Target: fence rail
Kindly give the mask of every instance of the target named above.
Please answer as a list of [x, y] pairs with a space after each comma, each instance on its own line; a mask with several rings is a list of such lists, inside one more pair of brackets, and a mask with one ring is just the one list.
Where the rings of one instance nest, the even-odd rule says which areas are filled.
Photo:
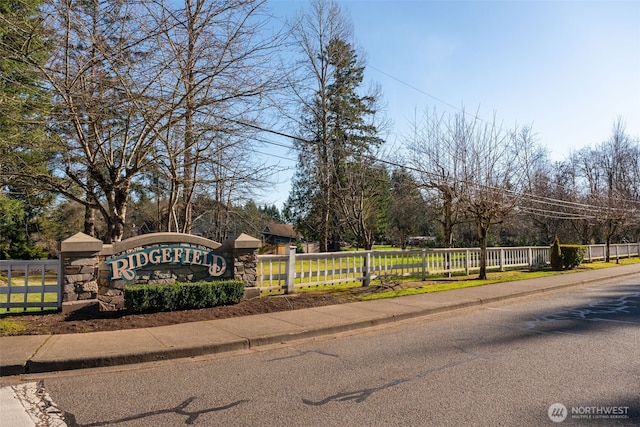
[[[427, 276], [460, 273], [470, 274], [480, 269], [480, 248], [433, 249], [394, 251], [377, 251], [341, 252], [314, 254], [296, 254], [293, 246], [286, 255], [258, 255], [258, 286], [262, 292], [281, 292], [292, 293], [295, 289], [342, 283], [357, 282], [368, 285], [372, 279], [388, 277], [415, 277], [424, 280]], [[487, 248], [487, 270], [503, 270], [513, 268], [525, 268], [548, 265], [550, 261], [550, 247], [505, 247], [505, 248]], [[639, 256], [639, 243], [609, 245], [611, 259]], [[589, 262], [606, 259], [606, 245], [588, 245], [585, 260]]]
[[1, 260], [0, 265], [0, 310], [36, 308], [43, 310], [47, 308], [60, 308], [62, 304], [61, 279], [61, 269], [60, 260]]
[[[480, 270], [480, 248], [460, 249], [434, 249], [422, 250], [341, 252], [314, 254], [296, 254], [294, 247], [285, 255], [258, 255], [258, 286], [262, 292], [282, 292], [291, 293], [300, 288], [356, 282], [368, 285], [372, 279], [390, 277], [414, 277], [424, 280], [428, 276], [463, 272], [467, 274]], [[33, 260], [27, 261], [0, 261], [0, 312], [12, 309], [45, 308], [62, 308], [62, 276], [60, 260]], [[500, 270], [549, 264], [549, 247], [511, 247], [507, 248], [488, 248], [487, 253], [487, 270]], [[640, 243], [610, 245], [610, 255], [612, 259], [640, 256]], [[606, 245], [588, 245], [585, 261], [605, 260], [606, 256]]]

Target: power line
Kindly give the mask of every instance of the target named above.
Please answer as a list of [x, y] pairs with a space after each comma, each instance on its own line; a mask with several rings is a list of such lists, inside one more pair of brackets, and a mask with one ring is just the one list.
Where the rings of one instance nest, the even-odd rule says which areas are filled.
[[[478, 188], [502, 192], [510, 195], [514, 197], [519, 197], [527, 199], [532, 203], [537, 203], [558, 208], [569, 209], [580, 209], [594, 212], [594, 208], [608, 212], [615, 211], [621, 213], [625, 213], [636, 212], [631, 209], [588, 205], [583, 203], [569, 201], [547, 197], [525, 192], [520, 192], [473, 182], [466, 182], [467, 185], [471, 185]], [[562, 211], [520, 206], [520, 209], [529, 209], [532, 214], [559, 219], [575, 220], [582, 219], [595, 219], [597, 216]], [[438, 179], [442, 178], [434, 173], [422, 170], [412, 166], [378, 158], [372, 155], [366, 156], [372, 162], [384, 164], [398, 168], [432, 176]], [[313, 143], [309, 141], [279, 132], [272, 132], [280, 136], [285, 136], [306, 143]], [[287, 145], [266, 140], [261, 142], [295, 150], [295, 148]], [[261, 128], [262, 131], [272, 133], [269, 129]], [[280, 157], [270, 153], [260, 153], [276, 157]], [[284, 159], [294, 161], [294, 159], [286, 158]], [[636, 203], [640, 203], [637, 201], [630, 201]]]
[[[367, 67], [379, 72], [389, 78], [394, 80], [403, 85], [432, 99], [449, 107], [461, 113], [466, 116], [468, 116], [483, 123], [490, 125], [492, 124], [491, 122], [483, 119], [477, 114], [473, 114], [469, 113], [463, 108], [454, 105], [442, 99], [435, 96], [424, 90], [390, 74], [372, 65], [368, 64]], [[500, 126], [496, 128], [504, 133], [504, 129]]]
[[[460, 112], [464, 114], [470, 114], [465, 111], [459, 107], [453, 105], [415, 86], [392, 75], [372, 65], [368, 64], [367, 67], [371, 68], [388, 77], [412, 89], [429, 97]], [[475, 115], [471, 117], [477, 118]]]
[[[520, 192], [473, 182], [460, 181], [468, 185], [478, 188], [506, 193], [512, 196], [526, 199], [531, 203], [536, 203], [561, 209], [580, 209], [593, 212], [594, 208], [600, 211], [604, 210], [608, 213], [613, 211], [621, 213], [635, 213], [635, 209], [630, 209], [602, 206], [596, 206], [537, 195], [525, 192]], [[520, 209], [529, 209], [532, 214], [561, 219], [595, 219], [594, 215], [561, 211], [521, 206]], [[301, 137], [270, 129], [240, 120], [222, 117], [222, 119], [263, 132], [275, 135], [303, 143], [310, 144], [315, 143]], [[440, 179], [440, 175], [427, 171], [421, 170], [412, 166], [378, 158], [372, 155], [367, 155], [366, 158], [373, 162], [411, 171]], [[463, 113], [468, 114], [463, 110], [433, 96], [380, 70], [377, 70], [416, 90]], [[296, 147], [286, 144], [264, 139], [256, 139], [261, 142], [295, 151]], [[257, 153], [290, 161], [296, 160], [271, 153], [257, 152]], [[626, 200], [618, 200], [633, 203], [640, 203], [640, 201]], [[487, 122], [476, 116], [472, 116], [477, 120]]]

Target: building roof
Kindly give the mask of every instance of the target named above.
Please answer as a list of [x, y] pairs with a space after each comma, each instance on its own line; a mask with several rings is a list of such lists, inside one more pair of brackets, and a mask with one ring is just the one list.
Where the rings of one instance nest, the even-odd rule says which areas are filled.
[[263, 234], [291, 238], [293, 239], [298, 237], [300, 235], [296, 231], [293, 225], [289, 224], [284, 224], [272, 223], [266, 225], [263, 231]]

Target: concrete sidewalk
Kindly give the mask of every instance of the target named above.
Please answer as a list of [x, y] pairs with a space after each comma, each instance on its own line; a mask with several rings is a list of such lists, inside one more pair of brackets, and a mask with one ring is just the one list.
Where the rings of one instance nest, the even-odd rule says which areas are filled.
[[615, 279], [640, 273], [640, 263], [598, 270], [440, 292], [274, 313], [152, 328], [76, 334], [31, 336], [0, 337], [0, 376], [129, 364], [247, 349], [257, 346], [337, 333], [422, 316], [565, 288]]

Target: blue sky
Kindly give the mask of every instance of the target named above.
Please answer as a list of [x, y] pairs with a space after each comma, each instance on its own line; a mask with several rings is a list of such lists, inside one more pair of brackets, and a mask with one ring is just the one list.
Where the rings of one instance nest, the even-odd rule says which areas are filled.
[[[453, 112], [462, 107], [490, 121], [494, 114], [505, 128], [531, 124], [540, 144], [546, 147], [552, 160], [562, 160], [581, 147], [599, 144], [610, 136], [613, 124], [617, 117], [624, 118], [629, 135], [640, 139], [640, 1], [425, 1], [352, 0], [338, 2], [354, 24], [355, 43], [367, 57], [366, 79], [381, 85], [387, 115], [394, 123], [387, 140], [394, 146], [401, 147], [411, 128], [410, 124], [428, 108], [435, 108], [440, 112]], [[290, 16], [309, 6], [307, 1], [275, 0], [269, 3], [276, 15]], [[267, 198], [279, 206], [288, 192], [288, 185], [283, 183], [277, 196]]]

